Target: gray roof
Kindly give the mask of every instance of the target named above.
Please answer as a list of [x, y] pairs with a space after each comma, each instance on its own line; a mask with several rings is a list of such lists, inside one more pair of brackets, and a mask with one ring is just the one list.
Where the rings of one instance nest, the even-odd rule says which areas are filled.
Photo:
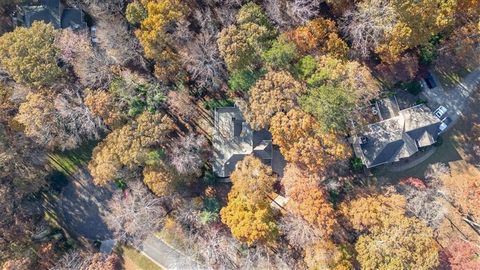
[[236, 164], [246, 156], [252, 154], [256, 156], [266, 163], [271, 163], [273, 147], [271, 139], [271, 135], [266, 129], [258, 131], [252, 130], [243, 117], [238, 107], [226, 107], [222, 108], [216, 108], [215, 113], [213, 138], [212, 140], [214, 151], [213, 170], [218, 177], [228, 177], [235, 168]]
[[434, 116], [430, 109], [422, 104], [407, 109], [398, 111], [398, 113], [393, 113], [394, 117], [366, 126], [363, 133], [353, 139], [354, 150], [357, 156], [362, 159], [363, 163], [369, 168], [377, 166], [386, 163], [394, 162], [409, 157], [418, 152], [419, 148], [431, 145], [436, 141], [439, 132], [440, 120]]
[[79, 29], [87, 27], [86, 23], [84, 20], [84, 14], [81, 9], [71, 8], [65, 8], [64, 10], [62, 3], [58, 0], [40, 0], [37, 5], [25, 6], [22, 7], [23, 14], [22, 18], [24, 26], [29, 27], [36, 21], [42, 21], [46, 23], [51, 23], [56, 29], [61, 28], [68, 28]]

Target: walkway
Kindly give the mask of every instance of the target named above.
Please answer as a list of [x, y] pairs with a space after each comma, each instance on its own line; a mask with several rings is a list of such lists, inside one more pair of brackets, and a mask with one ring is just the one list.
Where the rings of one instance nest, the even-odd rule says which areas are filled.
[[196, 262], [180, 252], [168, 245], [162, 240], [155, 236], [151, 236], [145, 240], [141, 249], [142, 253], [157, 264], [163, 268], [170, 270], [202, 270], [209, 269], [200, 265]]

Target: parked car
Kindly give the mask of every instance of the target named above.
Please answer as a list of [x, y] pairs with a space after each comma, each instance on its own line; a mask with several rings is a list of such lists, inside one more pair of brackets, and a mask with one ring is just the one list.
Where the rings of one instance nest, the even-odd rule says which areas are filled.
[[433, 77], [429, 71], [426, 76], [424, 78], [425, 84], [426, 82], [427, 87], [431, 89], [436, 87], [437, 86]]
[[446, 108], [443, 106], [439, 106], [434, 112], [435, 115], [440, 119], [442, 119], [442, 116], [447, 112], [447, 108]]
[[450, 124], [453, 120], [448, 116], [444, 118], [440, 121], [442, 122], [439, 128], [440, 132], [439, 133], [443, 132]]

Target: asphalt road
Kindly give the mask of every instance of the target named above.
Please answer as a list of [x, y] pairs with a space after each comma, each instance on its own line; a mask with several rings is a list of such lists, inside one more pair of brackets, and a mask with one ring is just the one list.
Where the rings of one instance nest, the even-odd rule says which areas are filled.
[[141, 249], [142, 253], [148, 257], [162, 267], [169, 270], [203, 270], [208, 268], [202, 266], [185, 255], [174, 249], [163, 242], [162, 240], [155, 236], [151, 236], [145, 240]]

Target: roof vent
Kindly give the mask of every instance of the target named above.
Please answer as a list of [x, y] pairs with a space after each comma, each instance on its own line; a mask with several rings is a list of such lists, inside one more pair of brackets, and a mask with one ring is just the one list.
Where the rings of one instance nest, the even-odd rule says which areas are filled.
[[361, 145], [366, 145], [368, 142], [368, 138], [366, 136], [362, 136], [360, 139], [361, 143]]

